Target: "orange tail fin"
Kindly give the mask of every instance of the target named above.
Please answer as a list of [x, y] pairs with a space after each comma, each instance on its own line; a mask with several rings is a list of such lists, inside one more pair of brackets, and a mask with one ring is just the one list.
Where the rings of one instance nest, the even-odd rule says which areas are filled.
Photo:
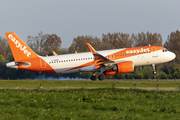
[[13, 55], [15, 61], [18, 61], [28, 59], [37, 58], [38, 56], [35, 52], [24, 43], [14, 32], [8, 32], [10, 33], [5, 33], [9, 44]]

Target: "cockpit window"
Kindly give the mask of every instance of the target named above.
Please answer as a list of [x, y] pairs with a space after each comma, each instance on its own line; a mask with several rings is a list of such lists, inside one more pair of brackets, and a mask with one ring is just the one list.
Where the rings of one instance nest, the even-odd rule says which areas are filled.
[[167, 49], [163, 49], [162, 52], [167, 52], [168, 50]]

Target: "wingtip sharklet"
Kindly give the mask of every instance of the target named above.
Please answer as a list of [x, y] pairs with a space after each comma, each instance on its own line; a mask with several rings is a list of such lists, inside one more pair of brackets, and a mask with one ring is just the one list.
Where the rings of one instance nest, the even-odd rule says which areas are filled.
[[87, 41], [87, 44], [89, 48], [92, 53], [96, 53], [96, 51]]

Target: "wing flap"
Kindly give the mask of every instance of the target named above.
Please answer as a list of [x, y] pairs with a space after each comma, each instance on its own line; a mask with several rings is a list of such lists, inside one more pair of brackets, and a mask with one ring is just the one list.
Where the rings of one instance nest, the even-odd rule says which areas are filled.
[[114, 61], [109, 59], [106, 57], [102, 55], [97, 52], [96, 51], [88, 42], [87, 44], [95, 59], [95, 63], [96, 62], [94, 66], [97, 66], [93, 69], [97, 69], [101, 67], [101, 66], [105, 66], [105, 64], [114, 64], [115, 62]]

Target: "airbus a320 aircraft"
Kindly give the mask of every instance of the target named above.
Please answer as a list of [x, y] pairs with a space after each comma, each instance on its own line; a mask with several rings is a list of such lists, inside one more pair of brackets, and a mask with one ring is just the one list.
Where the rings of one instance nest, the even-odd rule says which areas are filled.
[[172, 60], [177, 56], [172, 52], [168, 51], [166, 48], [158, 46], [148, 46], [128, 48], [108, 50], [96, 51], [88, 42], [87, 44], [91, 52], [78, 53], [61, 55], [49, 56], [44, 57], [38, 55], [21, 40], [15, 33], [11, 32], [7, 33], [5, 33], [8, 41], [15, 61], [10, 62], [6, 64], [7, 67], [21, 70], [25, 70], [38, 72], [49, 73], [59, 73], [61, 74], [79, 72], [92, 72], [91, 80], [96, 80], [96, 73], [98, 72], [102, 73], [98, 76], [99, 80], [104, 80], [105, 76], [125, 73], [129, 73], [134, 71], [134, 66], [137, 66], [152, 65], [153, 69], [153, 73], [156, 74], [155, 68], [155, 64], [164, 63]]

